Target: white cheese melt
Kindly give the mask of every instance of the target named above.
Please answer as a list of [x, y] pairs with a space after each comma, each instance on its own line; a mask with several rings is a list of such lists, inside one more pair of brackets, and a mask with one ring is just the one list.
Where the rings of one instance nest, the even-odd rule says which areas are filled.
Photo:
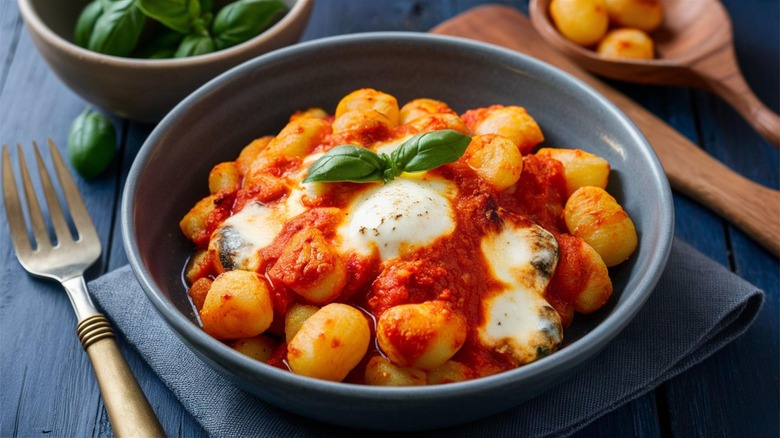
[[345, 253], [353, 251], [363, 255], [370, 255], [377, 249], [382, 260], [398, 257], [406, 251], [430, 244], [439, 238], [453, 232], [455, 228], [455, 216], [450, 200], [458, 193], [454, 184], [443, 179], [434, 179], [426, 176], [418, 179], [397, 178], [385, 185], [377, 185], [358, 196], [350, 205], [344, 222], [337, 231], [341, 241], [340, 246]]
[[276, 203], [269, 206], [259, 203], [249, 203], [242, 210], [225, 220], [215, 231], [210, 243], [210, 249], [216, 249], [223, 267], [233, 269], [256, 270], [259, 264], [258, 251], [271, 244], [285, 223], [305, 210], [301, 202], [302, 190], [292, 190], [289, 196], [282, 202]]
[[495, 278], [503, 283], [503, 288], [483, 298], [482, 307], [484, 322], [477, 330], [483, 344], [502, 353], [510, 354], [520, 364], [528, 363], [555, 350], [562, 340], [562, 328], [559, 315], [545, 300], [543, 294], [557, 263], [558, 256], [557, 243], [550, 233], [534, 224], [516, 224], [506, 221], [503, 229], [499, 233], [486, 235], [481, 242], [481, 249]]

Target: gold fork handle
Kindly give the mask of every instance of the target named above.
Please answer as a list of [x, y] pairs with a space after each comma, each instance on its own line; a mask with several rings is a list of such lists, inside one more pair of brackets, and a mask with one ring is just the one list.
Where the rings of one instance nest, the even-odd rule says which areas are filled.
[[101, 313], [82, 320], [77, 327], [78, 336], [91, 361], [111, 424], [117, 437], [164, 437], [165, 433], [119, 349], [110, 323]]

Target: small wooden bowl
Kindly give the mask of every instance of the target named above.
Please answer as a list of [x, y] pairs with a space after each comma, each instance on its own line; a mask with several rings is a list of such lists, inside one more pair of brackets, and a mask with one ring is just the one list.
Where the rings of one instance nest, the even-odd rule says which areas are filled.
[[664, 0], [664, 21], [661, 27], [650, 35], [654, 41], [657, 58], [652, 60], [625, 59], [621, 60], [606, 58], [587, 48], [580, 46], [565, 38], [556, 28], [549, 15], [549, 5], [552, 0], [530, 0], [529, 11], [533, 26], [550, 44], [589, 71], [610, 78], [640, 83], [661, 84], [670, 84], [701, 87], [701, 79], [690, 70], [697, 60], [705, 58], [721, 47], [731, 43], [732, 34], [730, 20], [724, 8], [719, 2], [710, 0]]
[[552, 0], [531, 0], [529, 6], [530, 18], [535, 29], [547, 42], [586, 70], [608, 78], [640, 83], [689, 86], [704, 89], [717, 94], [734, 107], [759, 133], [776, 146], [780, 145], [780, 117], [760, 101], [750, 88], [739, 69], [734, 51], [732, 27], [728, 12], [718, 0], [663, 0], [664, 18], [662, 26], [650, 35], [654, 41], [657, 58], [652, 60], [622, 59], [606, 58], [587, 48], [577, 45], [560, 34], [549, 16], [549, 5]]

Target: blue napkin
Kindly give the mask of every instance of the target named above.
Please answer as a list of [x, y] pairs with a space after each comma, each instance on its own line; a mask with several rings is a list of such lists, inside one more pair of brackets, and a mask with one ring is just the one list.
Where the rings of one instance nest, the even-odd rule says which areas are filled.
[[[593, 360], [572, 377], [549, 391], [517, 407], [485, 419], [451, 428], [405, 435], [427, 437], [566, 436], [580, 429], [600, 416], [644, 394], [703, 360], [743, 333], [755, 319], [763, 303], [764, 293], [684, 243], [675, 240], [667, 267], [651, 297], [635, 319]], [[147, 299], [128, 265], [90, 282], [89, 288], [98, 304], [131, 345], [135, 348], [184, 406], [209, 434], [221, 437], [278, 436], [290, 437], [365, 436], [367, 431], [353, 430], [305, 419], [272, 406], [238, 388], [210, 368], [189, 350], [170, 329]], [[386, 434], [372, 432], [370, 436], [382, 436]]]

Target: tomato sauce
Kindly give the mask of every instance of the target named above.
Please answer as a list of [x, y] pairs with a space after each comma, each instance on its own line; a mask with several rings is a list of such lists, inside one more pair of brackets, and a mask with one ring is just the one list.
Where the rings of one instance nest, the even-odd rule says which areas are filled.
[[[455, 183], [460, 194], [453, 200], [457, 227], [452, 234], [438, 239], [433, 243], [382, 263], [377, 253], [370, 257], [351, 254], [346, 257], [347, 282], [337, 301], [351, 304], [366, 312], [375, 339], [375, 321], [388, 309], [398, 305], [436, 300], [444, 301], [466, 318], [470, 330], [465, 343], [452, 359], [467, 366], [474, 376], [484, 376], [515, 368], [518, 364], [509, 356], [481, 346], [476, 330], [483, 322], [481, 302], [483, 296], [498, 288], [480, 248], [481, 237], [486, 231], [499, 229], [502, 222], [500, 210], [527, 218], [553, 233], [557, 238], [561, 255], [558, 269], [545, 296], [561, 316], [564, 325], [569, 325], [573, 312], [572, 304], [579, 280], [576, 257], [568, 257], [576, 241], [565, 233], [562, 215], [567, 192], [561, 163], [551, 158], [529, 155], [524, 157], [521, 177], [515, 185], [499, 193], [483, 180], [462, 160], [431, 171]], [[305, 194], [301, 202], [310, 209], [286, 223], [271, 244], [260, 251], [260, 271], [270, 281], [275, 318], [273, 332], [283, 332], [283, 316], [293, 302], [303, 300], [279, 281], [275, 281], [268, 273], [294, 235], [307, 228], [316, 228], [327, 238], [332, 238], [337, 227], [344, 219], [343, 207], [366, 185], [349, 183], [332, 183], [325, 195], [309, 198]], [[208, 234], [233, 212], [237, 212], [249, 202], [280, 203], [289, 192], [279, 179], [300, 170], [301, 160], [277, 160], [266, 165], [265, 174], [275, 178], [252, 175], [254, 183], [220, 198], [209, 218]], [[394, 133], [378, 128], [330, 135], [321, 144], [319, 152], [348, 141], [366, 144], [392, 139]], [[345, 381], [362, 383], [362, 373], [369, 358], [383, 353], [373, 344], [362, 362], [349, 375]], [[285, 369], [286, 345], [283, 340], [267, 363]], [[203, 245], [209, 243], [207, 233], [203, 238]]]

